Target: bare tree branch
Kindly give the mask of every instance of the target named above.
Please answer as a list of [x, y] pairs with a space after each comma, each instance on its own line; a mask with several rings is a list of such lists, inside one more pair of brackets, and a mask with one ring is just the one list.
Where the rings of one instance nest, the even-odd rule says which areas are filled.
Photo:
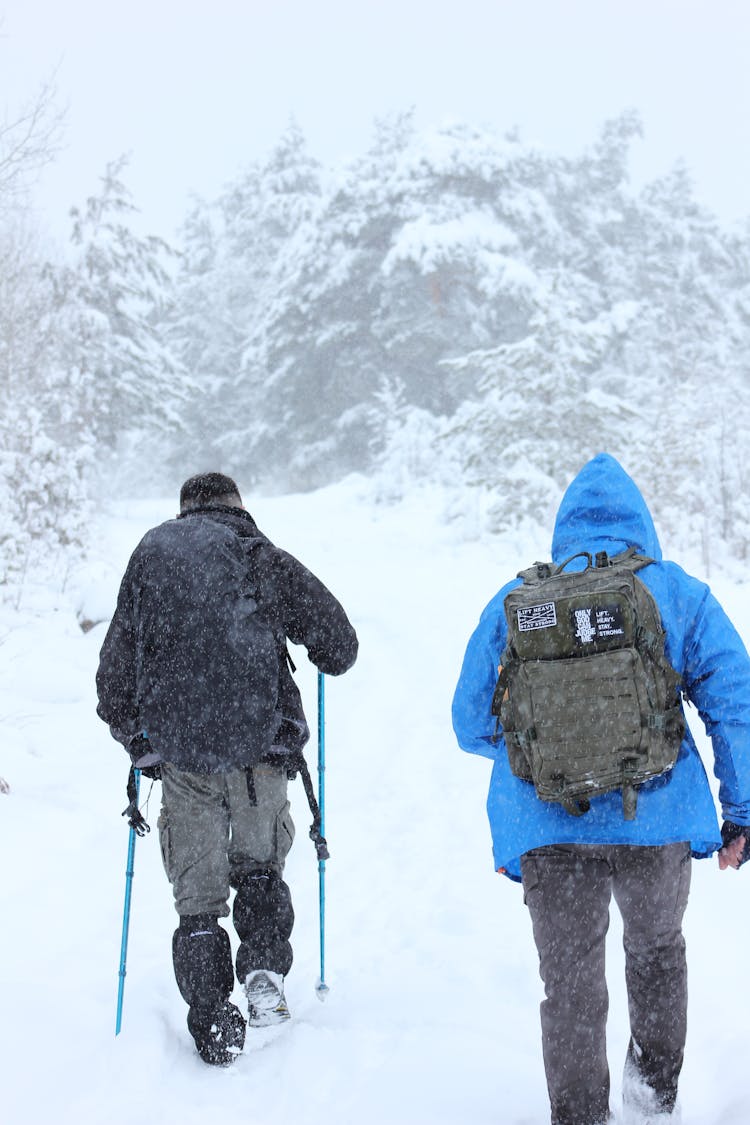
[[44, 166], [53, 160], [60, 148], [65, 111], [58, 107], [56, 82], [55, 75], [43, 83], [34, 97], [30, 100], [14, 115], [7, 114], [0, 121], [0, 208], [13, 202], [26, 191]]

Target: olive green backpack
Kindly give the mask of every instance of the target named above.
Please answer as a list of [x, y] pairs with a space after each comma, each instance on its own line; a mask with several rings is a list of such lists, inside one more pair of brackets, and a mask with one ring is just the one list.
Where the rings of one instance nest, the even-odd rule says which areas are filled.
[[506, 744], [511, 771], [518, 777], [533, 783], [541, 800], [559, 803], [576, 817], [588, 811], [590, 798], [619, 788], [622, 792], [623, 814], [628, 821], [636, 818], [637, 785], [674, 767], [685, 727], [679, 694], [680, 678], [665, 656], [665, 634], [654, 598], [635, 572], [654, 561], [631, 550], [611, 558], [602, 551], [594, 562], [586, 552], [587, 568], [579, 571], [565, 571], [573, 556], [554, 570], [551, 564], [539, 563], [518, 575], [524, 582], [509, 593], [504, 602], [508, 633], [492, 705]]

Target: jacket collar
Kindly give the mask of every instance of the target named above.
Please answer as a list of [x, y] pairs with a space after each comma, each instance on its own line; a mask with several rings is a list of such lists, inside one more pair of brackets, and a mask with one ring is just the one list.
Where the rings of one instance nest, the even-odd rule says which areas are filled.
[[189, 510], [179, 514], [178, 519], [199, 518], [209, 518], [230, 527], [243, 537], [259, 537], [266, 538], [261, 533], [251, 515], [243, 508], [224, 505], [211, 505]]

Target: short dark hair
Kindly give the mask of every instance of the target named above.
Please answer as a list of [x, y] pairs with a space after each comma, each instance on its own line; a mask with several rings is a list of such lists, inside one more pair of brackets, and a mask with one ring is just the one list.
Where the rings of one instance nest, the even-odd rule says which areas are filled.
[[242, 504], [240, 493], [234, 479], [217, 472], [210, 472], [196, 475], [188, 479], [182, 486], [180, 492], [180, 510], [184, 511], [205, 507], [213, 507], [223, 505], [237, 506]]

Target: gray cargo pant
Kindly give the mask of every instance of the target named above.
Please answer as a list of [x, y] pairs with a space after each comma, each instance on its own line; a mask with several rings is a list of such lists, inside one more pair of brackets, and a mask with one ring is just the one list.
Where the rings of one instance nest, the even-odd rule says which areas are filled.
[[288, 778], [285, 770], [265, 765], [254, 766], [248, 785], [248, 771], [241, 770], [214, 774], [188, 773], [166, 763], [162, 765], [162, 806], [158, 822], [163, 862], [173, 890], [178, 915], [210, 914], [223, 917], [229, 914], [228, 900], [231, 886], [238, 887], [244, 876], [261, 871], [272, 871], [281, 876], [286, 858], [295, 836], [287, 794]]
[[229, 936], [217, 920], [228, 915], [230, 890], [234, 887], [233, 920], [240, 942], [235, 964], [237, 977], [242, 984], [249, 973], [260, 968], [285, 976], [292, 965], [293, 953], [290, 939], [295, 918], [290, 893], [282, 877], [285, 861], [295, 835], [287, 798], [287, 770], [265, 765], [243, 770], [206, 775], [181, 771], [170, 764], [162, 764], [162, 806], [158, 823], [163, 860], [181, 922], [173, 937], [173, 962], [178, 988], [193, 1013], [215, 1012], [229, 1000], [234, 977]]
[[624, 1099], [635, 1105], [647, 1105], [668, 1114], [674, 1106], [686, 1035], [687, 974], [682, 922], [690, 886], [690, 848], [686, 842], [656, 847], [613, 845], [558, 845], [532, 850], [520, 859], [525, 900], [530, 912], [546, 999], [541, 1004], [543, 1051], [553, 1125], [601, 1125], [609, 1120], [609, 1074], [606, 1051], [607, 988], [605, 974], [605, 942], [612, 894], [622, 915], [631, 1037], [625, 1068]]

